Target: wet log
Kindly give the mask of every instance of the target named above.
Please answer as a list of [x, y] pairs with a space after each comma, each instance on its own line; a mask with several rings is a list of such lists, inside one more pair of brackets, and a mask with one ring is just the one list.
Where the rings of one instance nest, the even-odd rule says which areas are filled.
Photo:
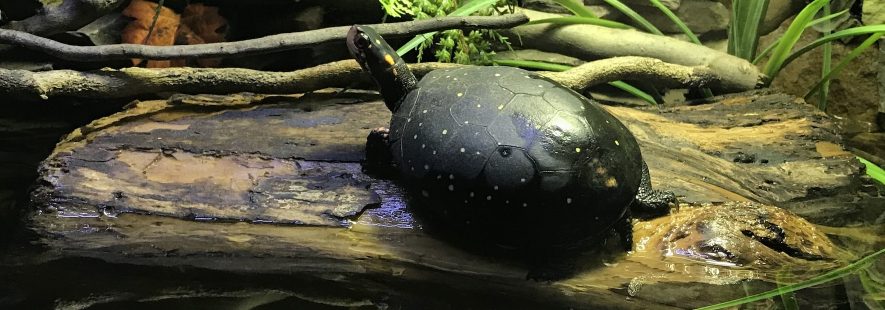
[[[86, 258], [141, 268], [195, 268], [204, 272], [220, 272], [237, 279], [267, 277], [268, 282], [247, 289], [265, 288], [297, 295], [320, 290], [340, 305], [427, 305], [425, 298], [443, 300], [440, 306], [550, 307], [630, 309], [662, 309], [700, 306], [745, 295], [738, 281], [758, 279], [760, 288], [770, 288], [774, 270], [787, 265], [805, 270], [825, 270], [853, 257], [832, 244], [813, 223], [835, 225], [864, 224], [885, 211], [885, 189], [865, 178], [862, 166], [842, 145], [830, 118], [788, 95], [756, 91], [719, 99], [713, 104], [642, 110], [623, 107], [605, 107], [628, 126], [640, 142], [656, 188], [674, 191], [684, 204], [670, 216], [634, 224], [636, 244], [629, 256], [613, 251], [594, 252], [581, 259], [577, 277], [551, 283], [525, 281], [526, 266], [516, 258], [480, 255], [427, 232], [409, 209], [406, 197], [396, 181], [367, 175], [361, 170], [365, 138], [370, 129], [387, 125], [390, 115], [374, 95], [321, 93], [289, 96], [178, 96], [166, 101], [137, 102], [124, 111], [98, 120], [67, 135], [40, 167], [40, 178], [31, 197], [37, 210], [29, 220], [41, 243], [65, 259]], [[836, 293], [817, 291], [799, 299], [803, 305]], [[164, 271], [145, 276], [178, 288], [183, 284], [163, 277]], [[115, 288], [135, 297], [134, 288]], [[770, 236], [772, 227], [779, 227], [779, 236]], [[153, 298], [170, 292], [155, 289]]]

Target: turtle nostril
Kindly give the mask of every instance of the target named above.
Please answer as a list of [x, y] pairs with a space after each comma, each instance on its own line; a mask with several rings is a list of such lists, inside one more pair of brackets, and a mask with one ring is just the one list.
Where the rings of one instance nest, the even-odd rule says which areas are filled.
[[503, 157], [508, 157], [511, 155], [512, 151], [510, 148], [503, 148], [499, 150], [500, 155]]

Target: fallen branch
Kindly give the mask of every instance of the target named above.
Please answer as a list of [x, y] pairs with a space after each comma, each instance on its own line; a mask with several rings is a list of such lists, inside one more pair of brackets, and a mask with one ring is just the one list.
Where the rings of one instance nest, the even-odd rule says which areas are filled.
[[[533, 24], [502, 31], [510, 37], [514, 45], [553, 52], [586, 60], [624, 56], [640, 56], [660, 59], [667, 63], [689, 66], [700, 66], [707, 67], [721, 77], [720, 88], [727, 92], [743, 91], [756, 88], [766, 78], [755, 66], [743, 59], [699, 45], [669, 37], [650, 34], [633, 30], [616, 29], [591, 25], [569, 25]], [[561, 16], [525, 9], [520, 9], [532, 20], [536, 20]]]
[[2, 27], [11, 30], [24, 32], [36, 35], [50, 35], [70, 30], [78, 29], [88, 24], [98, 18], [112, 11], [127, 1], [119, 0], [64, 0], [60, 4], [54, 5], [46, 5], [35, 15], [19, 21], [13, 21]]
[[[33, 100], [54, 97], [100, 98], [120, 98], [162, 92], [225, 94], [238, 92], [271, 93], [301, 93], [331, 87], [346, 87], [361, 83], [369, 83], [369, 79], [354, 60], [345, 60], [289, 72], [270, 72], [236, 68], [180, 68], [152, 69], [140, 68], [110, 69], [88, 72], [68, 70], [57, 70], [41, 72], [33, 72], [22, 70], [0, 70], [0, 97], [10, 97]], [[720, 81], [715, 73], [704, 68], [695, 68], [665, 63], [659, 60], [640, 57], [619, 57], [590, 62], [565, 72], [541, 72], [546, 76], [578, 91], [589, 86], [617, 80], [646, 80], [665, 85], [676, 85], [700, 87], [718, 85]], [[455, 64], [435, 63], [421, 63], [408, 65], [419, 77], [433, 70], [460, 66]]]
[[[63, 59], [83, 62], [133, 58], [158, 59], [202, 58], [228, 56], [243, 56], [261, 54], [310, 47], [325, 43], [341, 42], [342, 47], [349, 26], [340, 26], [294, 33], [278, 34], [255, 39], [230, 42], [193, 45], [161, 46], [153, 46], [130, 44], [122, 44], [95, 46], [73, 46], [19, 31], [0, 29], [0, 43], [15, 44]], [[371, 25], [382, 35], [388, 37], [412, 36], [427, 32], [448, 29], [508, 28], [528, 22], [528, 18], [522, 14], [509, 14], [497, 16], [444, 17], [413, 21]]]
[[678, 87], [682, 88], [693, 87], [709, 87], [718, 91], [721, 83], [720, 78], [716, 73], [705, 67], [690, 67], [668, 63], [654, 58], [631, 56], [625, 56], [599, 60], [586, 63], [564, 72], [547, 72], [543, 74], [555, 80], [572, 89], [580, 89], [607, 82], [622, 80], [647, 81], [654, 85], [664, 87]]

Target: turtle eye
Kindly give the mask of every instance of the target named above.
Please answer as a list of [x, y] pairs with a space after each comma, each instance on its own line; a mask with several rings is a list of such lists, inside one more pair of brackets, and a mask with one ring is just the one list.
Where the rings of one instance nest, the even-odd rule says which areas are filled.
[[357, 35], [354, 39], [354, 45], [359, 49], [364, 50], [369, 48], [370, 42], [368, 38], [367, 38], [365, 34], [359, 34], [361, 35]]

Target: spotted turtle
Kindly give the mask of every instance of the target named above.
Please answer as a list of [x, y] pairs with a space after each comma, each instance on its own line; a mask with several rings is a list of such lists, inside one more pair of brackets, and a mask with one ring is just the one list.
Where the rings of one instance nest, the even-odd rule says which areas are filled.
[[[379, 150], [386, 151], [416, 202], [416, 208], [431, 214], [448, 228], [463, 232], [462, 236], [507, 247], [526, 249], [528, 253], [542, 253], [599, 240], [614, 227], [628, 250], [631, 246], [630, 210], [656, 216], [667, 212], [674, 195], [651, 190], [648, 171], [636, 140], [624, 125], [595, 102], [541, 75], [517, 68], [468, 66], [432, 71], [418, 81], [402, 59], [370, 26], [352, 26], [346, 42], [351, 54], [375, 80], [386, 105], [393, 114], [389, 131], [374, 131], [368, 142], [369, 157]], [[386, 136], [386, 142], [376, 139]]]

